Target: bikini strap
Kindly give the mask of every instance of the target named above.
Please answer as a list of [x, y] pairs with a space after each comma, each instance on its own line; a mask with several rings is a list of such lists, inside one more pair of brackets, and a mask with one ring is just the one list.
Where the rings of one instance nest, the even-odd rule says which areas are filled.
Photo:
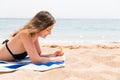
[[14, 56], [14, 55], [8, 47], [7, 43], [9, 40], [5, 42], [5, 45], [7, 49], [12, 56]]
[[10, 40], [7, 39], [6, 40], [2, 42], [2, 44], [6, 43]]

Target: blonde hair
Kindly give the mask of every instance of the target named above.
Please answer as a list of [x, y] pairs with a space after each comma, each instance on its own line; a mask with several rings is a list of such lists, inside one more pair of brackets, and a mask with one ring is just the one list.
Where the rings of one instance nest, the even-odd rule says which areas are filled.
[[55, 20], [53, 16], [47, 11], [41, 11], [37, 13], [33, 18], [33, 20], [32, 18], [28, 24], [27, 24], [22, 28], [12, 34], [12, 38], [13, 37], [16, 35], [18, 35], [16, 34], [23, 30], [28, 30], [29, 34], [31, 34], [31, 35], [39, 32], [54, 24], [55, 22]]

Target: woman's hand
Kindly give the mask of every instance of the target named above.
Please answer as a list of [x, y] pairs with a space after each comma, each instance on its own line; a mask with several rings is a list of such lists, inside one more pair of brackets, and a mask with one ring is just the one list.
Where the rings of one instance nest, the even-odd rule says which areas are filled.
[[55, 51], [53, 54], [49, 54], [45, 56], [47, 57], [54, 57], [61, 56], [65, 53], [62, 52], [62, 48], [60, 46], [59, 50]]
[[54, 52], [52, 55], [51, 53], [49, 57], [53, 57], [62, 56], [63, 54], [63, 52], [59, 51]]
[[59, 50], [54, 53], [58, 56], [62, 56], [63, 54], [62, 48], [60, 47], [59, 46]]
[[49, 57], [57, 57], [59, 52], [60, 51], [57, 51], [52, 54], [49, 54]]

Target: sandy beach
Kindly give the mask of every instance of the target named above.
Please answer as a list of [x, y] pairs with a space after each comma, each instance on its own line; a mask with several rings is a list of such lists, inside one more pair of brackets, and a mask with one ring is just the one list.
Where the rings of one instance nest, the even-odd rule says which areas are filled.
[[68, 45], [42, 45], [42, 50], [47, 53], [51, 53], [56, 50], [58, 46], [62, 46], [66, 59], [66, 64], [64, 68], [60, 68], [54, 69], [48, 71], [42, 72], [37, 71], [23, 70], [19, 70], [14, 72], [4, 73], [0, 73], [0, 80], [120, 80], [120, 43], [111, 43], [107, 44], [86, 44]]

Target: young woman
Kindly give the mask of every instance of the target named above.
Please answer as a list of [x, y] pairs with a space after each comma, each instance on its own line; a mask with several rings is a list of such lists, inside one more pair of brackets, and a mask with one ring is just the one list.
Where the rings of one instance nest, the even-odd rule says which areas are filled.
[[40, 46], [38, 41], [38, 37], [40, 37], [44, 38], [48, 35], [51, 34], [51, 31], [53, 28], [55, 21], [54, 17], [48, 12], [46, 11], [41, 11], [33, 17], [34, 18], [30, 20], [30, 22], [13, 34], [9, 40], [5, 40], [1, 46], [0, 44], [0, 60], [11, 61], [15, 60], [19, 60], [24, 59], [28, 54], [32, 63], [45, 62], [54, 61], [52, 62], [57, 61], [63, 61], [63, 58], [61, 56], [57, 56], [57, 52], [53, 53], [54, 54], [42, 55], [42, 50], [41, 52]]

